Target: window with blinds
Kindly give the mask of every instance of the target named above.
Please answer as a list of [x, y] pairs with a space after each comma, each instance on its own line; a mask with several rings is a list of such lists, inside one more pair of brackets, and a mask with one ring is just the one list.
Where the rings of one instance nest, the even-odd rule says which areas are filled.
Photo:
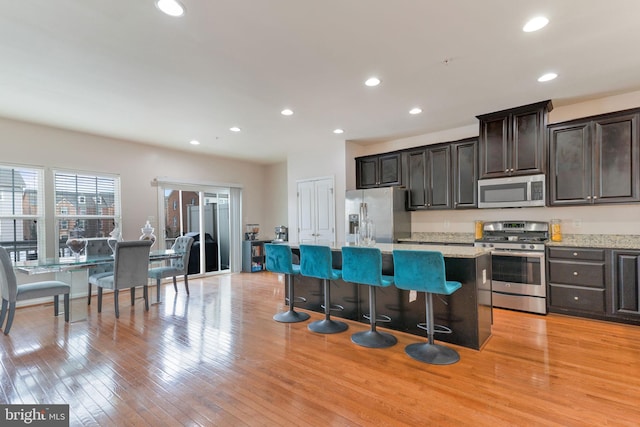
[[121, 210], [120, 197], [120, 178], [115, 176], [104, 176], [57, 171], [54, 174], [55, 204], [55, 214], [60, 253], [64, 255], [70, 255], [66, 246], [66, 240], [71, 237], [94, 238], [109, 237], [109, 234], [120, 221]]
[[0, 245], [6, 248], [14, 261], [34, 260], [38, 258], [39, 241], [38, 237], [44, 233], [39, 232], [39, 227], [44, 227], [43, 170], [38, 168], [18, 167], [0, 164]]

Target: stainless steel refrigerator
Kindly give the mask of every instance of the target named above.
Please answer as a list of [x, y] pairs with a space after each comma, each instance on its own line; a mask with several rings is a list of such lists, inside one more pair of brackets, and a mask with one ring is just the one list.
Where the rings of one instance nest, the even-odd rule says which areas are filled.
[[345, 243], [355, 243], [355, 227], [359, 226], [362, 207], [366, 208], [368, 218], [372, 220], [375, 225], [375, 240], [379, 243], [395, 243], [402, 238], [409, 238], [411, 234], [411, 221], [410, 212], [406, 210], [406, 189], [402, 187], [385, 187], [381, 188], [354, 190], [347, 190], [346, 195], [345, 207], [346, 213], [345, 217], [346, 223], [345, 229], [346, 233]]

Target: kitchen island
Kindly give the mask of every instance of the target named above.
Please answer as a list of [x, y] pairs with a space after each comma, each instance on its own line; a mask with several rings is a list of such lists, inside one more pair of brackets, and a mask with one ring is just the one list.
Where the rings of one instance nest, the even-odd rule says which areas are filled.
[[[444, 256], [447, 280], [460, 281], [463, 287], [450, 296], [436, 295], [433, 300], [436, 324], [448, 327], [452, 330], [452, 334], [437, 334], [435, 339], [478, 350], [484, 345], [491, 335], [492, 312], [491, 303], [491, 259], [489, 250], [474, 247], [443, 245], [387, 244], [381, 243], [374, 245], [382, 251], [383, 274], [394, 276], [392, 250], [426, 250], [442, 252]], [[425, 322], [426, 312], [424, 293], [402, 290], [390, 285], [390, 287], [376, 289], [377, 314], [390, 317], [389, 322], [377, 324], [378, 326], [426, 337], [425, 331], [416, 325]], [[332, 311], [332, 316], [368, 323], [362, 316], [369, 311], [368, 287], [339, 280], [331, 283], [331, 302], [344, 308], [339, 311]], [[323, 313], [324, 292], [321, 280], [299, 275], [294, 278], [295, 296], [305, 298], [306, 302], [296, 303], [296, 307]], [[332, 260], [334, 269], [342, 269], [341, 245], [335, 245], [332, 249]], [[294, 263], [299, 255], [297, 245], [291, 244], [294, 255]]]

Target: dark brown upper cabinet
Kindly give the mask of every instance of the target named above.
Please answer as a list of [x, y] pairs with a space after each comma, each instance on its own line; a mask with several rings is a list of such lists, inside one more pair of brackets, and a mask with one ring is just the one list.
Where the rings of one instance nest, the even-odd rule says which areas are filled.
[[408, 209], [412, 210], [425, 209], [448, 209], [452, 208], [451, 193], [451, 148], [449, 144], [425, 147], [407, 152], [407, 167]]
[[545, 146], [547, 114], [553, 107], [551, 101], [547, 100], [533, 104], [478, 116], [479, 122], [479, 139], [480, 179], [518, 175], [527, 175], [545, 172]]
[[640, 201], [640, 160], [638, 126], [640, 115], [640, 109], [635, 109], [556, 124], [548, 126], [549, 140], [549, 195], [550, 205], [558, 206], [565, 205], [633, 202]]
[[453, 205], [454, 209], [474, 208], [477, 207], [477, 191], [478, 169], [478, 144], [477, 139], [462, 140], [451, 144], [452, 156], [453, 186]]
[[397, 152], [356, 158], [356, 188], [360, 189], [402, 185], [402, 153]]

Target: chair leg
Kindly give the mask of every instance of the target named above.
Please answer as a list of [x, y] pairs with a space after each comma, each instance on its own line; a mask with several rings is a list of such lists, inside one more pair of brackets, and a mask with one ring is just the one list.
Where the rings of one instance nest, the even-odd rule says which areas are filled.
[[[161, 278], [158, 277], [156, 280], [157, 296], [157, 302], [160, 302], [161, 284]], [[176, 291], [177, 293], [177, 290]]]
[[9, 303], [7, 323], [4, 330], [4, 335], [8, 335], [12, 325], [14, 317], [16, 307], [16, 302], [13, 302]]
[[426, 311], [426, 324], [428, 343], [417, 343], [411, 344], [405, 347], [405, 352], [414, 359], [426, 363], [440, 365], [446, 365], [458, 362], [460, 358], [459, 354], [454, 349], [434, 343], [435, 324], [434, 320], [433, 303], [433, 293], [426, 293], [425, 297]]
[[313, 322], [308, 325], [308, 329], [317, 333], [330, 334], [342, 332], [348, 329], [348, 325], [344, 322], [332, 320], [330, 317], [331, 304], [330, 306], [330, 281], [327, 279], [323, 279], [324, 289], [324, 297], [325, 319], [323, 320]]
[[189, 290], [188, 279], [188, 275], [186, 274], [185, 273], [184, 278], [185, 287], [187, 295], [191, 294], [190, 293]]
[[102, 287], [99, 286], [98, 289], [98, 313], [101, 313], [102, 309], [102, 300], [103, 292]]
[[374, 348], [384, 348], [394, 346], [397, 342], [396, 337], [386, 332], [378, 332], [376, 329], [377, 314], [376, 313], [376, 294], [374, 286], [369, 286], [369, 311], [370, 331], [364, 331], [353, 334], [351, 338], [352, 342], [363, 347]]
[[130, 292], [131, 304], [132, 306], [135, 305], [135, 287], [131, 287], [133, 288], [130, 288]]
[[284, 312], [280, 312], [273, 316], [273, 319], [279, 322], [286, 323], [294, 323], [304, 321], [309, 319], [310, 315], [306, 313], [296, 312], [294, 309], [294, 303], [295, 299], [294, 296], [293, 279], [292, 275], [288, 274], [286, 275], [287, 285], [287, 290], [289, 297], [289, 307], [288, 311]]
[[146, 285], [144, 285], [143, 290], [143, 294], [145, 307], [145, 311], [149, 311], [149, 305], [148, 290], [148, 286]]
[[173, 276], [173, 281], [174, 289], [176, 293], [178, 292], [177, 285], [177, 280], [176, 276]]
[[87, 304], [89, 305], [91, 304], [92, 290], [92, 285], [90, 282], [88, 285], [88, 299]]
[[67, 322], [67, 324], [70, 320], [70, 296], [67, 292], [67, 294], [64, 294], [63, 299], [64, 297], [64, 304], [65, 322]]
[[59, 307], [58, 309], [59, 301], [59, 297], [60, 296], [56, 295], [54, 297], [54, 316], [56, 316], [56, 318], [59, 314]]
[[119, 291], [120, 290], [116, 289], [114, 291], [114, 298], [115, 316], [117, 318], [119, 318], [119, 300], [118, 295], [119, 297]]
[[2, 307], [0, 313], [0, 328], [2, 328], [7, 312], [8, 302], [9, 301], [3, 298], [2, 301]]

